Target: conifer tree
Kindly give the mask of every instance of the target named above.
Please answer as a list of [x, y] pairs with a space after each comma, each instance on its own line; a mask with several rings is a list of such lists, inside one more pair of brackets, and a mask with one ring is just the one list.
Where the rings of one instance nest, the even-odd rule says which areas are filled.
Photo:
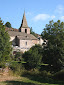
[[1, 18], [0, 21], [0, 62], [3, 61], [1, 62], [8, 60], [10, 56], [11, 49], [10, 38], [8, 34], [5, 30], [5, 26], [3, 24]]

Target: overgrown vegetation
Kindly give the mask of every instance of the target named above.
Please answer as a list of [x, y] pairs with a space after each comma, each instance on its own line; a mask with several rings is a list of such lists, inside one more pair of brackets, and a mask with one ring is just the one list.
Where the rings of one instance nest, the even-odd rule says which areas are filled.
[[[29, 83], [30, 82], [35, 82], [31, 84], [33, 85], [37, 85], [37, 83], [41, 85], [52, 85], [56, 84], [59, 85], [63, 85], [64, 83], [64, 82], [62, 82], [64, 79], [64, 22], [60, 22], [60, 20], [59, 20], [56, 22], [50, 21], [48, 25], [46, 25], [46, 27], [42, 33], [41, 36], [42, 34], [42, 38], [47, 39], [48, 43], [47, 41], [47, 45], [43, 45], [43, 49], [42, 46], [38, 45], [36, 45], [30, 48], [30, 50], [28, 50], [28, 51], [24, 53], [20, 52], [16, 52], [14, 55], [10, 54], [11, 52], [11, 45], [9, 41], [10, 41], [9, 35], [8, 34], [5, 30], [5, 27], [2, 22], [0, 18], [0, 68], [5, 68], [7, 66], [13, 73], [14, 74], [28, 78]], [[25, 84], [23, 85], [31, 85], [27, 83]], [[59, 80], [59, 82], [55, 80], [55, 79]], [[23, 83], [21, 82], [20, 82], [21, 84]], [[24, 83], [24, 80], [23, 81]]]

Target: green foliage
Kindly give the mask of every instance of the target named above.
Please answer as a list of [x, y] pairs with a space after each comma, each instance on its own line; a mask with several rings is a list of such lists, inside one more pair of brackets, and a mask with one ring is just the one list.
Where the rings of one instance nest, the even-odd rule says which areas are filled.
[[2, 62], [8, 60], [10, 57], [11, 47], [11, 43], [9, 42], [10, 40], [10, 38], [8, 34], [5, 30], [5, 26], [3, 24], [1, 18], [0, 21], [0, 62]]
[[6, 67], [5, 62], [0, 62], [0, 68], [5, 68]]
[[31, 26], [30, 33], [36, 37], [38, 37], [38, 36], [33, 30]]
[[25, 52], [23, 55], [23, 57], [27, 64], [28, 68], [29, 68], [33, 69], [38, 67], [41, 63], [42, 55], [41, 50], [42, 52], [42, 47], [40, 45], [36, 45], [32, 47], [31, 47], [29, 51]]
[[23, 53], [21, 52], [16, 52], [15, 57], [14, 55], [14, 60], [17, 61], [23, 61], [23, 58], [22, 57]]
[[60, 22], [60, 20], [59, 20], [56, 22], [50, 21], [49, 24], [47, 24], [45, 29], [44, 30], [41, 35], [43, 36], [41, 37], [48, 40], [47, 46], [45, 48], [44, 46], [43, 53], [43, 62], [48, 64], [53, 67], [53, 70], [58, 70], [56, 71], [60, 70], [62, 65], [63, 65], [64, 59], [64, 22]]
[[11, 62], [10, 64], [10, 68], [14, 71], [20, 70], [20, 66], [18, 62]]
[[24, 68], [21, 62], [20, 63], [18, 62], [12, 61], [14, 62], [10, 62], [9, 68], [13, 71], [14, 74], [21, 75], [23, 73], [24, 69]]
[[40, 75], [45, 78], [46, 77], [51, 77], [53, 75], [51, 73], [46, 71], [46, 70], [43, 71], [42, 72], [41, 70]]
[[6, 27], [11, 28], [11, 26], [10, 22], [6, 22], [5, 25]]

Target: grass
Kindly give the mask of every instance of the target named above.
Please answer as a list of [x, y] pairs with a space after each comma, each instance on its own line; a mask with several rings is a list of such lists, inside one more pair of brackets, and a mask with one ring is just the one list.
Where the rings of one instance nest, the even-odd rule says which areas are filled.
[[[11, 79], [4, 81], [0, 82], [0, 85], [64, 85], [64, 82], [62, 81], [58, 81], [50, 79], [46, 79], [38, 76], [27, 75], [23, 77], [16, 77], [16, 79], [13, 75], [13, 79]], [[6, 78], [7, 78], [7, 77], [6, 76]]]
[[14, 63], [27, 63], [24, 61], [14, 61], [8, 60], [5, 62]]
[[[23, 71], [23, 70], [21, 70], [22, 71], [21, 73], [21, 76], [19, 77], [19, 74], [16, 74], [16, 73], [15, 74], [12, 71], [9, 71], [8, 75], [3, 75], [4, 76], [0, 75], [0, 85], [64, 85], [64, 81], [54, 80], [54, 79], [52, 79], [52, 77], [53, 75], [50, 76], [50, 74], [46, 73], [46, 71], [43, 71], [41, 74], [36, 68], [35, 71], [32, 70], [30, 71], [25, 70]], [[46, 74], [47, 74], [47, 75]], [[48, 75], [48, 76], [47, 76]]]

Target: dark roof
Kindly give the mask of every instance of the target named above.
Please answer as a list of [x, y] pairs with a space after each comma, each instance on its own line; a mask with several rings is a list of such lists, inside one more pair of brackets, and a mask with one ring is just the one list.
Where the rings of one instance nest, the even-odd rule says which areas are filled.
[[22, 21], [21, 27], [28, 27], [26, 18], [25, 14], [25, 10], [24, 13]]
[[20, 32], [8, 31], [8, 34], [11, 36], [17, 36], [19, 39], [24, 40], [37, 40], [37, 38], [31, 34], [28, 34]]

